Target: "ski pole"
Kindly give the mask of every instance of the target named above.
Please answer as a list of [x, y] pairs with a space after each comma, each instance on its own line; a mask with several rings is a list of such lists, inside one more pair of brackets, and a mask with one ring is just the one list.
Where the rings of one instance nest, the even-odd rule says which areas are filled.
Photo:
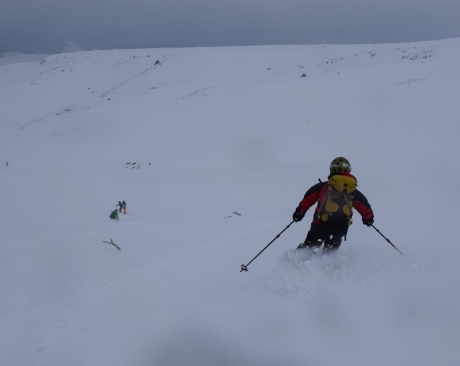
[[244, 263], [243, 265], [242, 263], [240, 272], [244, 271], [247, 272], [248, 270], [247, 268], [249, 265], [251, 263], [266, 249], [278, 238], [280, 237], [282, 233], [290, 227], [294, 221], [294, 219], [289, 225], [278, 234], [275, 238], [258, 253], [250, 262], [245, 265]]
[[387, 242], [391, 245], [413, 266], [415, 265], [398, 249], [388, 238], [387, 238], [373, 225], [371, 225]]

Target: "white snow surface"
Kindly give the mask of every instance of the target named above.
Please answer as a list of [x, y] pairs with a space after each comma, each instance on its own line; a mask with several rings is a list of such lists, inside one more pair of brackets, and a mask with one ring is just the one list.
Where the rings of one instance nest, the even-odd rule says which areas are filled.
[[[460, 39], [405, 44], [279, 46], [95, 51], [50, 55], [31, 62], [0, 62], [0, 252], [0, 365], [110, 366], [299, 366], [460, 365], [460, 246], [458, 232], [460, 172], [458, 167], [460, 120]], [[294, 252], [309, 230], [311, 210], [301, 222], [292, 225], [241, 274], [240, 266], [247, 263], [292, 221], [291, 215], [308, 188], [328, 175], [329, 162], [338, 155], [349, 158], [361, 190], [367, 196], [375, 213], [375, 224], [416, 266], [412, 266], [374, 230], [363, 225], [358, 215], [339, 251], [330, 255]], [[119, 200], [126, 200], [129, 212], [116, 221], [108, 217]], [[103, 243], [111, 239], [122, 249]]]

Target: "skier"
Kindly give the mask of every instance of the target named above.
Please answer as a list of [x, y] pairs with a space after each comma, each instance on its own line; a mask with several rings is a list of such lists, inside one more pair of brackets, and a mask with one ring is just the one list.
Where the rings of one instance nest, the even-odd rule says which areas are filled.
[[[126, 214], [127, 205], [125, 201], [123, 201], [122, 204], [123, 209], [123, 213]], [[121, 208], [120, 211], [121, 213]]]
[[297, 222], [301, 221], [309, 208], [318, 202], [317, 206], [314, 213], [310, 229], [304, 242], [297, 249], [304, 248], [319, 249], [324, 241], [323, 251], [330, 251], [337, 250], [340, 246], [342, 241], [342, 237], [346, 237], [348, 229], [351, 224], [353, 214], [352, 209], [355, 208], [362, 217], [363, 224], [370, 227], [374, 222], [374, 216], [371, 207], [366, 198], [360, 191], [356, 189], [357, 181], [355, 177], [350, 174], [351, 170], [351, 166], [348, 160], [343, 157], [337, 157], [330, 163], [330, 174], [327, 182], [320, 182], [311, 187], [306, 193], [293, 215], [293, 220]]
[[112, 219], [119, 220], [118, 211], [118, 209], [116, 209], [112, 211], [109, 217]]
[[120, 200], [116, 206], [118, 207], [119, 205], [119, 212], [121, 213], [122, 212], [123, 204]]

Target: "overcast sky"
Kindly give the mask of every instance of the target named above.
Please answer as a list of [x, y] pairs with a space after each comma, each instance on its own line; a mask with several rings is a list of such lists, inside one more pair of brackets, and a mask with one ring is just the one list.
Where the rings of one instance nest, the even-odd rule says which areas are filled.
[[47, 53], [64, 51], [69, 40], [84, 50], [91, 49], [248, 45], [338, 43], [381, 43], [415, 41], [460, 37], [460, 0], [0, 0], [0, 52]]

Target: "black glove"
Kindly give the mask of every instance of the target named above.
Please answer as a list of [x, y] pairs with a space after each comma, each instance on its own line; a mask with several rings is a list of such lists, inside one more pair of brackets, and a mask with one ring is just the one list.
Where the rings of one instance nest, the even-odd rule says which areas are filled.
[[373, 216], [368, 220], [367, 220], [363, 218], [362, 220], [364, 225], [368, 226], [369, 228], [372, 224], [373, 226], [374, 220], [374, 216]]
[[304, 216], [304, 215], [301, 214], [296, 211], [295, 213], [294, 211], [293, 217], [293, 221], [298, 222], [302, 220]]

